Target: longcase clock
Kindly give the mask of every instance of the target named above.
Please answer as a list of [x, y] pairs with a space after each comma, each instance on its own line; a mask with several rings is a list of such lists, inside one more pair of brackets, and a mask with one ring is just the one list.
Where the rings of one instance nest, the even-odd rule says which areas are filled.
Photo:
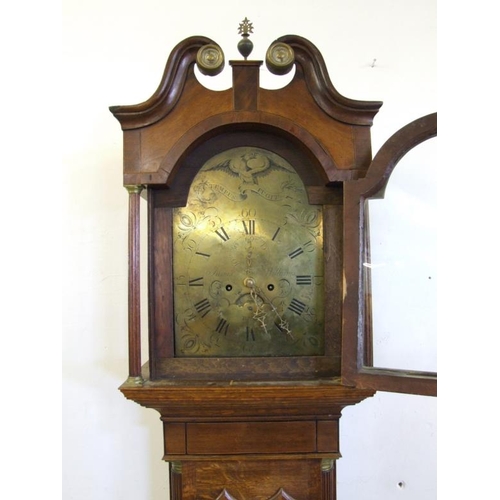
[[[436, 391], [436, 374], [379, 369], [372, 366], [369, 281], [362, 264], [368, 250], [367, 199], [381, 195], [394, 166], [409, 149], [436, 134], [436, 115], [421, 118], [395, 134], [372, 160], [370, 126], [382, 103], [358, 101], [341, 96], [332, 85], [321, 54], [310, 41], [292, 34], [275, 40], [265, 55], [266, 70], [281, 75], [296, 67], [292, 81], [280, 90], [265, 90], [258, 83], [263, 61], [250, 59], [252, 25], [246, 18], [240, 25], [242, 60], [230, 61], [234, 82], [229, 90], [214, 92], [200, 84], [194, 72], [195, 64], [203, 74], [215, 76], [225, 67], [224, 52], [212, 39], [194, 36], [181, 42], [173, 49], [156, 93], [139, 105], [110, 107], [124, 132], [124, 183], [129, 193], [129, 377], [120, 389], [127, 398], [159, 412], [164, 432], [164, 459], [170, 463], [171, 500], [336, 499], [335, 463], [340, 458], [339, 421], [343, 407], [357, 404], [380, 389], [431, 395]], [[143, 366], [140, 353], [139, 196], [147, 198], [149, 359]]]

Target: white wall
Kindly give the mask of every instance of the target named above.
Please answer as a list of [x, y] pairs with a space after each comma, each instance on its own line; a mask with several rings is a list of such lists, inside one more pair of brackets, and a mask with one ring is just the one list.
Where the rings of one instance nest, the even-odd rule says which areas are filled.
[[[144, 101], [157, 89], [169, 52], [181, 40], [194, 34], [210, 36], [222, 46], [227, 59], [240, 58], [236, 50], [238, 23], [246, 16], [254, 23], [254, 58], [262, 59], [271, 41], [289, 32], [310, 39], [324, 55], [331, 79], [337, 90], [348, 98], [385, 101], [372, 130], [374, 152], [399, 128], [422, 115], [436, 111], [436, 0], [371, 0], [319, 0], [276, 2], [252, 0], [168, 2], [157, 0], [86, 0], [65, 0], [64, 7], [63, 124], [58, 142], [63, 148], [63, 226], [64, 230], [63, 293], [63, 498], [67, 500], [164, 500], [168, 497], [167, 464], [162, 462], [162, 427], [157, 414], [126, 400], [117, 389], [127, 376], [127, 194], [122, 185], [122, 133], [118, 123], [108, 111], [109, 105], [134, 104]], [[380, 393], [373, 398], [346, 410], [341, 421], [341, 449], [343, 457], [338, 463], [338, 500], [367, 500], [380, 499], [432, 500], [436, 495], [436, 399]], [[227, 71], [220, 80], [227, 81]]]

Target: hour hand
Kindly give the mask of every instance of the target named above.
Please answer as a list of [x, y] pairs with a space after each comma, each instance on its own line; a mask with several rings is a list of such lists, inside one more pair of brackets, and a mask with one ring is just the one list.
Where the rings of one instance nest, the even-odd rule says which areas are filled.
[[279, 321], [279, 330], [287, 334], [293, 339], [293, 336], [288, 323], [279, 313], [277, 309], [263, 291], [260, 287], [258, 287], [254, 279], [248, 276], [244, 281], [244, 285], [250, 289], [250, 294], [255, 304], [256, 310], [253, 316], [255, 320], [257, 320], [266, 333], [268, 333], [266, 322], [268, 312], [266, 309], [270, 308]]

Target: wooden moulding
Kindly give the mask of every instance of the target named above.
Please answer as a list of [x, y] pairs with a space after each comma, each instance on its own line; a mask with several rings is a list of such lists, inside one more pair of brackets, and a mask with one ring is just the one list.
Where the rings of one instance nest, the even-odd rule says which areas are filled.
[[301, 418], [330, 418], [335, 415], [339, 416], [345, 406], [354, 405], [376, 393], [370, 389], [360, 389], [341, 385], [338, 380], [304, 382], [298, 381], [278, 383], [272, 382], [265, 383], [221, 382], [192, 383], [186, 382], [152, 382], [147, 380], [140, 386], [124, 383], [120, 389], [125, 396], [143, 406], [155, 409], [160, 413], [164, 421], [215, 421], [228, 419], [252, 419]]
[[[238, 124], [252, 128], [269, 126], [309, 143], [326, 169], [330, 182], [355, 178], [365, 173], [371, 159], [370, 126], [382, 103], [377, 101], [357, 101], [342, 96], [332, 85], [322, 56], [313, 44], [304, 38], [289, 35], [280, 39], [293, 46], [296, 56], [296, 73], [292, 82], [282, 89], [268, 90], [259, 87], [258, 72], [261, 61], [231, 61], [234, 87], [224, 91], [211, 91], [199, 83], [194, 72], [197, 50], [204, 45], [214, 43], [211, 39], [204, 37], [190, 37], [178, 44], [168, 59], [162, 79], [155, 93], [141, 104], [109, 107], [120, 124], [124, 132], [124, 184], [169, 185], [169, 176], [180, 159], [180, 155], [206, 134], [218, 134], [222, 128]], [[195, 109], [196, 113], [186, 113], [185, 109]]]

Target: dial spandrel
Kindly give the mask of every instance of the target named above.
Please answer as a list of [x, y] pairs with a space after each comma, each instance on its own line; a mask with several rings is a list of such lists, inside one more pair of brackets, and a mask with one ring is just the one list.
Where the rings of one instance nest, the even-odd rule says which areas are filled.
[[309, 205], [304, 185], [293, 167], [281, 157], [269, 151], [253, 147], [241, 147], [228, 150], [213, 157], [201, 168], [191, 187], [186, 207], [174, 210], [174, 280], [175, 356], [307, 356], [324, 354], [324, 315], [322, 207]]

